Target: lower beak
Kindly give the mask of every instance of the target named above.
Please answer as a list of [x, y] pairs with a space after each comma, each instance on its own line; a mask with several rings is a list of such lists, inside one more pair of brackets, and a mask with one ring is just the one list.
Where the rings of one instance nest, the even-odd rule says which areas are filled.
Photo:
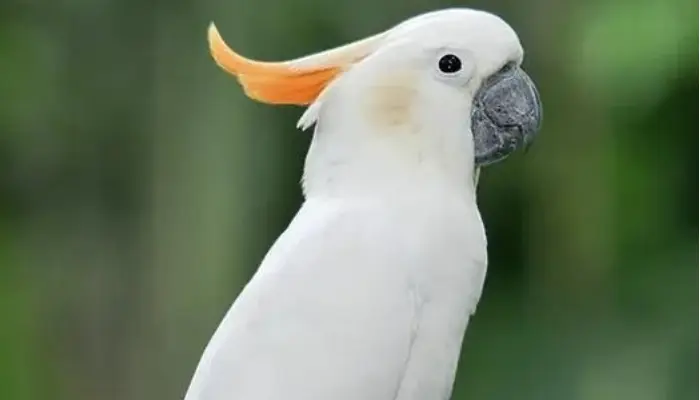
[[497, 74], [486, 80], [475, 96], [472, 113], [472, 133], [474, 138], [475, 160], [476, 166], [484, 166], [502, 161], [517, 149], [526, 148], [534, 141], [535, 137], [541, 126], [542, 108], [538, 92], [531, 78], [522, 69], [518, 68], [512, 71]]

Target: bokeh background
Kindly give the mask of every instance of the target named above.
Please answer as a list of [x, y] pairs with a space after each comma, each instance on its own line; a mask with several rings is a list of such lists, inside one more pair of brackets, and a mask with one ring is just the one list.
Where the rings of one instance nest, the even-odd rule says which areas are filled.
[[311, 134], [294, 130], [301, 108], [264, 106], [247, 100], [233, 79], [218, 69], [208, 55], [205, 31], [213, 19], [228, 42], [246, 55], [267, 60], [292, 58], [367, 36], [421, 12], [449, 6], [473, 6], [500, 14], [519, 32], [526, 51], [525, 67], [540, 87], [546, 117], [540, 139], [526, 156], [518, 155], [482, 173], [479, 198], [490, 242], [490, 269], [482, 302], [468, 332], [453, 399], [512, 399], [649, 400], [698, 398], [698, 124], [698, 4], [693, 0], [517, 0], [468, 1], [416, 0], [176, 0], [153, 2], [138, 0], [11, 0], [0, 3], [0, 378], [0, 400], [167, 400], [181, 398], [205, 345], [221, 317], [302, 202], [298, 181]]

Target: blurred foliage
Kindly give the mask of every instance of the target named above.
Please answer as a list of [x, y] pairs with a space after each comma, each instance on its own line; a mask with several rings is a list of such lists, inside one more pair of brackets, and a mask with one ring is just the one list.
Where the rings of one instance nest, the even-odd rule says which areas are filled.
[[545, 125], [538, 142], [528, 154], [487, 169], [480, 180], [480, 202], [489, 238], [490, 268], [483, 300], [467, 334], [454, 399], [698, 399], [697, 285], [698, 278], [697, 149], [698, 48], [697, 3], [689, 0], [554, 0], [453, 2], [440, 0], [413, 0], [402, 2], [303, 0], [194, 1], [70, 0], [47, 2], [11, 0], [0, 4], [0, 53], [2, 57], [0, 123], [0, 399], [170, 399], [182, 397], [203, 348], [222, 315], [300, 204], [299, 177], [310, 136], [293, 130], [300, 109], [267, 107], [246, 100], [234, 81], [216, 68], [206, 52], [205, 28], [214, 19], [229, 42], [251, 57], [278, 59], [294, 57], [369, 35], [420, 12], [455, 5], [486, 9], [504, 17], [518, 31], [527, 53], [525, 66], [539, 86], [545, 108]]

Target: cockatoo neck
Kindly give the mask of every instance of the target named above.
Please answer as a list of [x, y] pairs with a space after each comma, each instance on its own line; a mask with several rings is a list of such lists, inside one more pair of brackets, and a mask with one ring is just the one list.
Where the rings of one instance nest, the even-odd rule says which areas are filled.
[[428, 197], [459, 196], [472, 200], [475, 194], [473, 143], [467, 126], [455, 126], [452, 131], [444, 126], [425, 124], [408, 124], [404, 126], [377, 126], [360, 118], [352, 119], [352, 114], [344, 117], [323, 116], [318, 120], [316, 130], [306, 159], [303, 184], [305, 196], [381, 198]]

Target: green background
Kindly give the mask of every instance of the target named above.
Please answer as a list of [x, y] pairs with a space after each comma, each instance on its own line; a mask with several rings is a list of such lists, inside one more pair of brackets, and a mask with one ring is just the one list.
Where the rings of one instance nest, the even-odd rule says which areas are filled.
[[502, 15], [517, 31], [526, 50], [525, 68], [539, 86], [545, 112], [542, 134], [527, 155], [519, 154], [481, 174], [479, 201], [489, 236], [490, 270], [480, 307], [467, 335], [453, 398], [458, 399], [519, 399], [642, 400], [698, 398], [698, 308], [697, 120], [698, 76], [697, 3], [692, 0], [506, 0], [459, 2], [432, 0], [177, 0], [154, 2], [139, 0], [11, 0], [0, 3], [0, 393], [0, 400], [69, 400], [176, 399], [183, 395], [202, 350], [221, 317], [300, 204], [299, 178], [310, 135], [294, 129], [301, 108], [264, 106], [246, 99], [235, 81], [215, 66], [207, 51], [206, 27], [213, 19], [230, 45], [250, 57], [276, 60], [296, 57], [371, 35], [420, 12], [456, 5], [481, 8]]

